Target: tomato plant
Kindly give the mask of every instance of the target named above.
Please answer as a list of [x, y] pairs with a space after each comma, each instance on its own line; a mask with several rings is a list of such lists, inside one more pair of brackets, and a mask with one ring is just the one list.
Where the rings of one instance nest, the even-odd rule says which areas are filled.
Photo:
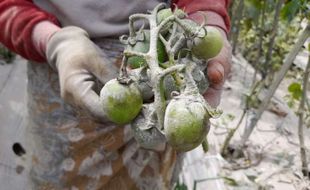
[[[109, 119], [114, 122], [120, 124], [131, 123], [132, 131], [137, 142], [143, 147], [147, 149], [162, 150], [167, 143], [178, 151], [189, 151], [201, 144], [205, 140], [209, 127], [209, 118], [214, 117], [218, 111], [212, 109], [202, 95], [208, 87], [208, 81], [204, 73], [205, 63], [211, 58], [217, 55], [221, 49], [223, 44], [221, 33], [216, 29], [207, 27], [206, 25], [200, 25], [190, 20], [185, 18], [185, 13], [181, 10], [177, 9], [173, 11], [164, 4], [158, 4], [150, 14], [134, 14], [129, 17], [129, 35], [125, 35], [120, 38], [121, 42], [126, 45], [122, 64], [118, 78], [111, 81], [106, 84], [101, 91], [101, 99], [103, 103], [103, 107]], [[138, 30], [134, 27], [136, 21], [143, 19], [150, 22], [150, 28], [146, 29], [143, 27]], [[127, 70], [129, 66], [132, 70]]]

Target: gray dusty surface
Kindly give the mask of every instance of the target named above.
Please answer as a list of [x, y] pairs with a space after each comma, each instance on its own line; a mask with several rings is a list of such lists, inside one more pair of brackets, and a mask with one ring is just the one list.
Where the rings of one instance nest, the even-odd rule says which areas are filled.
[[[297, 118], [294, 112], [287, 107], [283, 97], [287, 94], [287, 87], [292, 79], [283, 81], [280, 88], [273, 99], [271, 107], [277, 110], [282, 110], [288, 114], [284, 117], [269, 111], [265, 112], [257, 127], [252, 135], [250, 139], [250, 145], [258, 150], [263, 150], [263, 159], [257, 166], [247, 169], [235, 171], [223, 169], [230, 165], [218, 153], [221, 145], [226, 134], [227, 128], [234, 127], [238, 120], [242, 111], [242, 97], [244, 93], [248, 91], [251, 83], [253, 70], [240, 56], [234, 59], [232, 75], [230, 80], [226, 82], [220, 107], [224, 110], [224, 114], [218, 119], [212, 121], [212, 127], [208, 137], [210, 146], [210, 150], [207, 154], [203, 153], [202, 148], [200, 147], [186, 154], [186, 156], [180, 177], [181, 181], [187, 184], [188, 189], [192, 189], [195, 180], [201, 180], [196, 184], [197, 190], [212, 189], [258, 189], [259, 185], [272, 189], [287, 190], [296, 189], [300, 189], [309, 185], [309, 181], [305, 180], [299, 176], [300, 161], [297, 134]], [[26, 61], [18, 57], [14, 64], [0, 65], [0, 178], [1, 190], [21, 190], [25, 189], [27, 182], [26, 171], [19, 168], [18, 164], [20, 160], [12, 150], [12, 145], [17, 142], [24, 144], [23, 131], [27, 123], [26, 108], [26, 87], [27, 83], [26, 74]], [[247, 120], [245, 119], [233, 139], [233, 143], [239, 140]], [[230, 186], [225, 183], [222, 176], [226, 176], [235, 180], [239, 186]], [[310, 132], [307, 128], [305, 131], [307, 149], [309, 147], [309, 140]], [[228, 115], [233, 115], [235, 119], [228, 119]], [[249, 119], [250, 115], [246, 117]]]
[[[227, 129], [235, 127], [241, 115], [243, 105], [242, 101], [244, 94], [249, 92], [254, 70], [241, 56], [233, 57], [232, 77], [225, 83], [225, 89], [222, 96], [222, 101], [220, 107], [224, 112], [220, 118], [211, 121], [212, 125], [211, 129], [208, 135], [209, 147], [209, 152], [204, 154], [201, 147], [192, 151], [187, 154], [180, 179], [191, 189], [194, 185], [194, 181], [201, 180], [196, 186], [196, 190], [213, 189], [240, 189], [253, 190], [260, 189], [289, 190], [310, 188], [310, 182], [301, 176], [299, 145], [297, 130], [298, 126], [298, 119], [295, 113], [287, 105], [284, 97], [288, 94], [287, 88], [290, 83], [296, 80], [295, 78], [285, 78], [282, 82], [271, 102], [251, 136], [248, 144], [250, 148], [244, 152], [251, 154], [254, 152], [262, 154], [253, 157], [243, 162], [253, 164], [261, 157], [261, 161], [247, 169], [231, 170], [232, 165], [228, 162], [219, 154], [220, 148], [227, 134]], [[232, 140], [232, 144], [239, 141], [246, 125], [251, 117], [251, 113], [248, 113], [236, 133]], [[307, 149], [307, 156], [309, 161], [310, 155], [310, 131], [309, 126], [304, 128], [305, 145]], [[227, 185], [223, 177], [228, 177], [238, 184], [235, 186]], [[308, 54], [302, 58], [304, 62], [307, 61]], [[308, 98], [310, 98], [310, 92], [308, 92]]]
[[14, 143], [24, 144], [23, 134], [26, 124], [26, 87], [27, 83], [26, 76], [26, 61], [18, 57], [13, 64], [0, 65], [0, 178], [1, 190], [19, 190], [26, 189], [27, 179], [25, 169], [18, 167], [19, 157], [13, 152], [12, 147]]

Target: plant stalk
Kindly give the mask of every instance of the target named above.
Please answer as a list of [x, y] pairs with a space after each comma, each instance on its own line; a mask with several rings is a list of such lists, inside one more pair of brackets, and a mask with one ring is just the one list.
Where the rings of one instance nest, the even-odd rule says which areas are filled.
[[246, 126], [244, 133], [241, 140], [241, 147], [243, 147], [245, 143], [249, 138], [255, 127], [258, 121], [261, 117], [263, 113], [266, 109], [270, 101], [279, 85], [289, 69], [297, 55], [300, 50], [307, 39], [309, 38], [310, 34], [310, 25], [309, 22], [307, 26], [299, 37], [297, 41], [292, 49], [287, 56], [280, 70], [276, 75], [269, 88], [267, 92], [266, 96], [260, 105], [256, 113], [250, 123], [249, 126]]
[[241, 124], [247, 112], [247, 111], [248, 110], [244, 109], [242, 114], [238, 122], [238, 123], [235, 128], [229, 130], [229, 132], [224, 141], [223, 145], [221, 149], [221, 154], [222, 156], [226, 155], [226, 151], [229, 144], [232, 138], [237, 130]]
[[235, 22], [234, 27], [235, 25], [234, 29], [236, 29], [235, 33], [233, 35], [232, 44], [233, 48], [232, 53], [235, 55], [237, 45], [238, 41], [239, 34], [240, 30], [240, 25], [243, 13], [244, 5], [244, 0], [240, 0], [240, 1], [237, 8], [237, 14], [235, 20], [236, 24]]
[[254, 66], [255, 71], [254, 72], [252, 83], [253, 86], [256, 82], [256, 79], [258, 68], [257, 66], [260, 64], [262, 53], [263, 55], [263, 49], [262, 44], [263, 46], [263, 40], [265, 28], [265, 13], [266, 5], [265, 1], [262, 1], [263, 5], [262, 9], [260, 25], [259, 30], [259, 40], [257, 56], [256, 62]]
[[298, 111], [299, 122], [298, 123], [298, 133], [300, 148], [301, 163], [302, 167], [302, 172], [304, 176], [308, 176], [309, 178], [309, 172], [307, 164], [306, 150], [304, 142], [304, 135], [303, 128], [304, 118], [305, 104], [307, 96], [307, 88], [309, 79], [310, 65], [310, 57], [309, 55], [308, 61], [304, 75], [303, 80], [303, 91]]
[[277, 33], [278, 26], [280, 13], [281, 8], [285, 0], [278, 0], [277, 6], [276, 7], [275, 14], [272, 26], [273, 26], [270, 39], [269, 45], [268, 49], [264, 66], [265, 69], [264, 69], [265, 71], [263, 72], [263, 78], [265, 78], [267, 74], [265, 73], [264, 73], [266, 70], [266, 72], [271, 71], [267, 68], [271, 68], [270, 63], [272, 55], [274, 44]]

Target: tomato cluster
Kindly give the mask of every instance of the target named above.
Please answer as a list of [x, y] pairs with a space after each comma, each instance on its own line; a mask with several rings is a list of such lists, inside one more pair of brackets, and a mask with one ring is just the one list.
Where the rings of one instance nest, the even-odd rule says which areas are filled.
[[[178, 151], [189, 151], [201, 144], [204, 140], [209, 129], [209, 118], [217, 115], [218, 111], [211, 108], [202, 95], [208, 89], [208, 80], [204, 73], [209, 59], [217, 55], [220, 51], [223, 45], [221, 34], [217, 29], [198, 24], [186, 18], [186, 13], [179, 9], [173, 11], [164, 4], [158, 4], [150, 14], [135, 14], [129, 17], [129, 25], [130, 33], [120, 38], [121, 42], [125, 44], [124, 55], [119, 77], [108, 82], [102, 89], [100, 95], [102, 106], [108, 119], [118, 124], [131, 124], [135, 138], [140, 145], [146, 149], [161, 150], [168, 144]], [[140, 29], [136, 29], [135, 24], [136, 20], [147, 20], [149, 23], [149, 29], [145, 29], [144, 24]]]

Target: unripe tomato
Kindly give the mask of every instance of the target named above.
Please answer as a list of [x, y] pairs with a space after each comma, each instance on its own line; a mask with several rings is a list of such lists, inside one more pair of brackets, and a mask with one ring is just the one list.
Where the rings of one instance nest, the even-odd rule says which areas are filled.
[[[133, 46], [128, 45], [128, 47], [129, 49], [137, 52], [146, 53], [149, 51], [150, 43], [150, 32], [149, 30], [145, 30], [143, 31], [145, 36], [144, 41], [139, 41]], [[143, 57], [137, 56], [131, 56], [133, 57], [129, 57], [127, 61], [127, 64], [129, 64], [131, 68], [135, 69], [143, 66], [146, 65], [146, 61]], [[164, 45], [159, 39], [157, 45], [158, 61], [161, 63], [165, 62], [167, 58], [167, 56]]]
[[181, 95], [180, 97], [172, 100], [168, 105], [166, 109], [164, 123], [164, 131], [168, 142], [175, 150], [180, 151], [188, 151], [193, 149], [200, 145], [204, 139], [208, 131], [208, 127], [209, 117], [207, 112], [201, 101], [200, 103], [195, 96], [188, 96], [186, 97]]
[[170, 99], [172, 98], [171, 95], [173, 91], [179, 91], [179, 88], [176, 83], [174, 79], [171, 75], [166, 75], [168, 76], [165, 76], [163, 83], [164, 81], [164, 89], [165, 97], [166, 99]]
[[171, 8], [168, 8], [160, 10], [157, 14], [157, 23], [159, 24], [165, 19], [173, 15], [174, 14], [179, 18], [183, 18], [187, 15], [186, 14], [183, 10], [179, 9], [175, 9], [173, 14], [173, 12], [172, 12]]
[[221, 34], [219, 30], [213, 27], [207, 27], [207, 35], [202, 38], [196, 37], [194, 40], [193, 48], [192, 49], [192, 53], [198, 58], [207, 60], [216, 56], [221, 50], [223, 46], [223, 40]]
[[131, 124], [132, 131], [135, 139], [139, 144], [142, 147], [148, 149], [154, 150], [158, 150], [159, 151], [164, 149], [166, 143], [165, 136], [160, 132], [158, 128], [158, 124], [155, 112], [154, 104], [152, 103], [150, 104], [144, 104], [142, 110], [139, 115], [135, 118]]
[[[143, 57], [137, 56], [133, 56], [128, 58], [127, 62], [130, 66], [133, 69], [141, 67], [145, 65], [146, 65], [146, 61]], [[149, 40], [145, 39], [146, 40], [142, 42], [138, 41], [132, 48], [132, 50], [137, 52], [146, 53], [149, 51]]]
[[150, 102], [152, 99], [154, 95], [152, 88], [151, 81], [150, 82], [148, 71], [150, 69], [142, 68], [138, 68], [136, 69], [132, 69], [129, 71], [129, 75], [131, 79], [135, 82], [142, 96], [143, 100], [143, 102]]
[[171, 9], [172, 8], [168, 8], [160, 10], [157, 14], [157, 23], [160, 24], [164, 19], [168, 18], [168, 17], [173, 15], [173, 13]]
[[130, 122], [137, 116], [140, 111], [142, 107], [143, 100], [139, 90], [134, 83], [127, 85], [120, 84], [117, 79], [113, 79], [108, 81], [101, 90], [100, 95], [100, 99], [102, 103], [103, 109], [105, 112], [108, 119], [117, 124], [125, 124]]
[[[175, 9], [173, 13], [171, 9], [172, 8], [168, 8], [160, 10], [157, 14], [157, 23], [158, 25], [164, 20], [169, 17], [173, 15], [173, 14], [179, 18], [183, 18], [187, 15], [186, 14], [183, 10], [179, 9]], [[162, 30], [161, 31], [161, 32], [164, 36], [169, 30], [172, 26], [172, 22], [171, 22], [167, 24], [166, 24]]]

